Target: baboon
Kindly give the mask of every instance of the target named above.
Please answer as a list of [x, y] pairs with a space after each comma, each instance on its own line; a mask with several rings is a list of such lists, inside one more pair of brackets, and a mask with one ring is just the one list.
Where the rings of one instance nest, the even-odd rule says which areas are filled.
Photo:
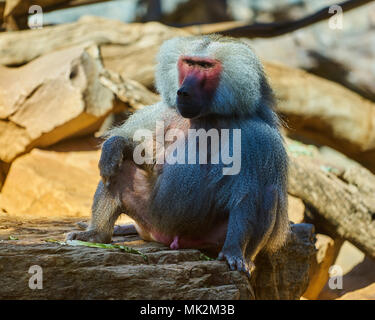
[[[99, 164], [101, 179], [94, 197], [91, 222], [86, 231], [69, 233], [66, 238], [97, 242], [110, 242], [113, 233], [130, 233], [136, 230], [143, 239], [163, 243], [172, 249], [189, 248], [209, 249], [217, 253], [220, 260], [226, 260], [232, 270], [239, 270], [249, 274], [254, 266], [253, 261], [260, 250], [275, 251], [284, 244], [289, 230], [289, 222], [287, 212], [287, 181], [288, 159], [279, 129], [280, 121], [273, 109], [274, 97], [260, 62], [249, 46], [241, 41], [217, 35], [192, 37], [179, 37], [168, 40], [162, 45], [159, 53], [156, 74], [156, 87], [161, 96], [160, 102], [136, 112], [123, 124], [110, 130], [103, 145]], [[173, 152], [166, 149], [165, 158], [175, 156], [177, 149], [181, 150], [185, 161], [189, 150], [195, 151], [205, 143], [207, 147], [206, 160], [202, 163], [181, 161], [158, 163], [154, 148], [157, 138], [157, 123], [163, 123], [164, 145], [176, 147]], [[216, 161], [226, 147], [232, 156], [240, 150], [240, 169], [224, 174], [227, 164], [222, 157]], [[116, 220], [121, 213], [126, 213], [136, 221], [136, 225], [114, 227]], [[139, 129], [148, 129], [152, 134], [152, 143], [141, 142], [133, 137]], [[205, 142], [197, 135], [193, 149], [189, 148], [188, 138], [193, 129], [207, 133]], [[148, 148], [152, 149], [150, 162], [138, 164], [134, 157], [136, 153], [144, 155]], [[177, 129], [186, 135], [177, 141], [167, 137], [167, 131]], [[227, 143], [222, 135], [215, 136], [215, 132], [227, 132]], [[236, 146], [234, 136], [240, 131], [240, 139]], [[141, 145], [144, 149], [143, 153], [138, 150]]]

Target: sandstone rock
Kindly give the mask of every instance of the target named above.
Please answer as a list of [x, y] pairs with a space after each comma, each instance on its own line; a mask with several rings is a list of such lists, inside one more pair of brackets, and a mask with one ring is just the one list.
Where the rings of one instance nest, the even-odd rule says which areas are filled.
[[114, 94], [107, 88], [100, 83], [99, 78], [102, 72], [102, 68], [97, 49], [93, 47], [86, 49], [81, 45], [67, 49], [57, 51], [39, 58], [19, 68], [0, 68], [0, 161], [10, 162], [17, 156], [30, 150], [34, 147], [44, 147], [55, 143], [63, 139], [76, 135], [83, 135], [95, 131], [104, 120], [106, 115], [116, 107]]
[[[0, 241], [0, 272], [2, 276], [2, 286], [0, 286], [0, 299], [7, 299], [214, 299], [254, 299], [254, 291], [257, 299], [298, 299], [308, 282], [309, 261], [314, 251], [312, 240], [312, 226], [307, 224], [293, 225], [291, 234], [286, 247], [271, 257], [260, 257], [256, 264], [260, 272], [254, 273], [251, 284], [246, 276], [236, 271], [230, 271], [226, 263], [221, 261], [206, 261], [199, 250], [171, 250], [159, 244], [141, 241], [136, 238], [126, 237], [122, 239], [121, 243], [138, 250], [146, 256], [147, 260], [143, 259], [141, 255], [106, 249], [58, 245], [41, 243], [41, 239], [51, 238], [51, 233], [63, 229], [69, 230], [70, 226], [54, 221], [46, 228], [46, 223], [35, 224], [25, 223], [12, 227], [12, 221], [3, 221], [0, 216], [0, 221], [20, 239], [16, 241], [6, 240]], [[33, 265], [40, 265], [43, 269], [43, 290], [30, 290], [27, 285], [31, 275], [26, 271]], [[29, 235], [25, 241], [25, 234]], [[59, 238], [63, 237], [61, 232]]]
[[[252, 296], [247, 280], [237, 272], [229, 271], [225, 263], [217, 261], [200, 261], [200, 252], [196, 250], [172, 251], [153, 243], [133, 246], [147, 256], [148, 262], [144, 261], [140, 255], [111, 250], [53, 245], [13, 245], [9, 244], [0, 244], [1, 273], [8, 278], [0, 290], [0, 298], [5, 299], [174, 299], [248, 299]], [[31, 266], [41, 264], [43, 268], [43, 290], [28, 290], [28, 280], [31, 275], [26, 272]], [[9, 267], [16, 263], [17, 268]]]
[[335, 262], [336, 265], [340, 266], [341, 270], [342, 268], [343, 275], [348, 274], [354, 268], [359, 265], [363, 262], [365, 258], [365, 254], [349, 242], [345, 241], [342, 246]]
[[[21, 216], [31, 218], [43, 218], [89, 217], [91, 213], [91, 206], [94, 193], [99, 179], [98, 164], [100, 152], [82, 141], [81, 144], [71, 143], [74, 147], [69, 147], [69, 143], [56, 147], [55, 151], [35, 149], [29, 153], [18, 158], [13, 162], [0, 195], [0, 208], [13, 216]], [[74, 149], [75, 147], [79, 151], [65, 151]]]
[[[292, 224], [290, 236], [285, 247], [273, 254], [268, 255], [260, 253], [257, 257], [255, 262], [256, 268], [251, 282], [257, 299], [279, 299], [284, 300], [299, 299], [308, 286], [308, 275], [310, 268], [311, 259], [315, 252], [313, 243], [314, 227], [310, 224], [303, 223], [301, 224]], [[302, 269], [292, 271], [296, 266]], [[310, 259], [307, 264], [305, 259]], [[294, 259], [293, 263], [288, 259]], [[291, 267], [286, 267], [288, 265]]]
[[342, 244], [344, 240], [338, 239], [333, 239], [328, 236], [321, 234], [316, 235], [317, 240], [315, 246], [317, 250], [316, 255], [313, 259], [312, 265], [310, 270], [309, 285], [303, 296], [310, 300], [316, 300], [329, 279], [329, 271], [330, 267], [334, 264]]
[[1, 161], [0, 162], [0, 192], [1, 190], [1, 189], [5, 180], [9, 167], [9, 164], [5, 163]]
[[135, 111], [145, 106], [151, 105], [159, 101], [160, 101], [160, 96], [150, 91], [140, 83], [129, 78], [123, 78], [120, 74], [107, 70], [106, 69], [104, 75], [100, 78], [100, 82], [105, 86], [115, 93], [117, 98], [128, 105], [130, 111]]

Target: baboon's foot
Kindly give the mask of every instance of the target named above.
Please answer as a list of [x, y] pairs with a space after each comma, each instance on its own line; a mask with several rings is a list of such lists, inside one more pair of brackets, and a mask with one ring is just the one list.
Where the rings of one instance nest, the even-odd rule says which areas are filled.
[[[115, 225], [114, 227], [113, 236], [122, 236], [138, 234], [137, 230], [134, 224], [129, 224], [125, 225]], [[80, 229], [85, 230], [88, 228], [88, 224], [86, 222], [82, 221], [78, 222], [76, 224]]]
[[255, 267], [254, 263], [250, 260], [247, 261], [242, 255], [238, 254], [233, 254], [229, 252], [221, 251], [218, 256], [218, 260], [226, 260], [231, 270], [235, 270], [244, 272], [248, 277], [250, 277], [252, 272]]
[[78, 240], [90, 242], [101, 243], [110, 243], [111, 241], [111, 235], [106, 234], [104, 233], [100, 233], [94, 230], [89, 230], [87, 231], [73, 231], [67, 234], [66, 239], [67, 240]]

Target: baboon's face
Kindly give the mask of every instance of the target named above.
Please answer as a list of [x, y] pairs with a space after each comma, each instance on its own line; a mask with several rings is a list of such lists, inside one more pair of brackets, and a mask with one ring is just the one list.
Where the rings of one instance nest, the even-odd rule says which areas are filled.
[[181, 115], [186, 118], [196, 118], [203, 114], [205, 110], [210, 104], [219, 84], [222, 67], [220, 61], [208, 57], [186, 56], [180, 56], [177, 66], [178, 68], [179, 88], [176, 94], [176, 103], [177, 109]]

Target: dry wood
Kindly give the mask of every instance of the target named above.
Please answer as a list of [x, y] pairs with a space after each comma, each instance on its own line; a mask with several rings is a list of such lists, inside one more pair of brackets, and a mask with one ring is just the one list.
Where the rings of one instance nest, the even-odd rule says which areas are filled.
[[316, 163], [307, 157], [303, 156], [296, 157], [292, 156], [291, 160], [289, 180], [289, 188], [288, 192], [297, 197], [301, 198], [307, 206], [309, 206], [314, 217], [313, 221], [316, 226], [329, 233], [334, 238], [338, 236], [351, 242], [370, 257], [375, 258], [375, 176], [366, 169], [359, 166], [354, 166], [346, 169], [338, 170], [334, 167], [328, 166], [323, 163]]

